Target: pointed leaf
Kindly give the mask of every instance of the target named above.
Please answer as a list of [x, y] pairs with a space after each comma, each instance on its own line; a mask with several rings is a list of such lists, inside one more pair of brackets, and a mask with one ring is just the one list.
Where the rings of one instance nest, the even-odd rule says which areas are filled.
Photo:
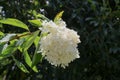
[[28, 20], [33, 26], [40, 27], [42, 23], [39, 19], [35, 19], [37, 20]]
[[27, 37], [26, 36], [26, 40], [21, 47], [25, 50], [24, 51], [28, 49], [33, 43], [35, 39], [39, 33], [39, 31], [34, 32], [32, 35], [31, 35]]
[[43, 58], [39, 49], [40, 47], [39, 43], [38, 46], [36, 48], [32, 61], [32, 66], [34, 66], [43, 60], [41, 59]]
[[64, 11], [59, 12], [56, 16], [55, 15], [54, 22], [55, 22], [59, 20], [61, 20], [62, 14], [63, 16]]
[[36, 49], [39, 43], [40, 39], [40, 38], [38, 35], [34, 41], [34, 42]]
[[14, 42], [7, 46], [4, 46], [5, 49], [3, 49], [1, 54], [0, 55], [0, 56], [5, 58], [10, 56], [17, 50], [16, 41], [14, 41]]
[[6, 50], [6, 47], [9, 45], [5, 43], [0, 43], [0, 54], [2, 54], [2, 52], [5, 48]]
[[0, 40], [0, 43], [5, 42], [7, 42], [16, 36], [16, 34], [8, 34]]
[[27, 51], [24, 51], [23, 56], [24, 54], [25, 63], [26, 61], [27, 65], [33, 69], [33, 71], [38, 72], [37, 68], [35, 67], [37, 66], [31, 67], [32, 63], [31, 59]]
[[33, 57], [32, 63], [32, 67], [33, 66], [37, 65], [40, 61], [41, 62], [43, 57], [42, 57], [41, 53], [35, 53]]
[[23, 55], [24, 55], [25, 62], [30, 66], [31, 66], [31, 62], [32, 63], [29, 55], [27, 51], [24, 51]]
[[8, 18], [6, 19], [0, 20], [0, 23], [11, 25], [17, 27], [19, 27], [25, 29], [29, 31], [28, 26], [19, 20], [10, 18]]
[[29, 72], [26, 67], [25, 67], [23, 63], [20, 62], [14, 58], [13, 59], [18, 67], [19, 68], [24, 72], [26, 73], [30, 73]]

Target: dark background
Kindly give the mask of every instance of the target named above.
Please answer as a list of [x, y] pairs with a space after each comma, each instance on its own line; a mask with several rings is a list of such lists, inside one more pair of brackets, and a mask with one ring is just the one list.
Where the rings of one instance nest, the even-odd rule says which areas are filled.
[[[10, 58], [1, 62], [0, 63], [0, 80], [120, 80], [120, 1], [118, 0], [0, 0], [0, 4], [3, 8], [1, 12], [0, 13], [1, 17], [0, 18], [15, 18], [20, 20], [27, 24], [31, 30], [31, 31], [35, 31], [37, 28], [34, 27], [28, 23], [28, 20], [32, 19], [36, 19], [35, 15], [36, 13], [40, 13], [44, 14], [48, 18], [53, 20], [56, 14], [61, 11], [64, 10], [63, 19], [67, 24], [68, 28], [76, 30], [81, 37], [80, 38], [82, 42], [82, 43], [78, 45], [78, 48], [80, 52], [80, 58], [76, 60], [69, 64], [69, 65], [70, 66], [65, 69], [58, 67], [51, 66], [46, 60], [43, 60], [41, 64], [40, 62], [37, 66], [39, 70], [39, 74], [32, 71], [28, 74], [24, 73], [15, 65], [14, 61]], [[17, 33], [24, 32], [24, 30], [4, 25], [0, 27], [0, 31], [7, 33], [12, 33], [16, 32]], [[32, 52], [34, 49], [34, 47], [31, 47], [29, 51], [32, 57]], [[22, 58], [19, 55], [15, 57]]]

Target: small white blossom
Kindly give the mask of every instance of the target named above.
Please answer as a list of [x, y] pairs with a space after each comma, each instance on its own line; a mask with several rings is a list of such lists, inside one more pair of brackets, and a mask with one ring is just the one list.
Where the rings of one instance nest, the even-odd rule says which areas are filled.
[[78, 33], [73, 30], [69, 30], [71, 29], [66, 28], [66, 24], [65, 22], [61, 20], [62, 21], [59, 21], [55, 23], [52, 21], [48, 21], [50, 22], [44, 21], [43, 24], [42, 33], [46, 33], [47, 31], [48, 35], [41, 38], [40, 43], [40, 48], [42, 52], [42, 55], [46, 57], [44, 58], [48, 60], [47, 61], [53, 65], [58, 66], [60, 66], [64, 68], [67, 66], [68, 66], [69, 63], [75, 59], [80, 57], [79, 54], [79, 52], [77, 48], [77, 44], [80, 43], [79, 35], [76, 34]]

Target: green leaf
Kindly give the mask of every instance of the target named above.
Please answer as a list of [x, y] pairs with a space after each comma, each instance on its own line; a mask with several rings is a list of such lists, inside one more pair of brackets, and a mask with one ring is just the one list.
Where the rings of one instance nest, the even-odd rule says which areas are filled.
[[14, 38], [16, 35], [17, 34], [8, 34], [0, 40], [0, 43], [5, 42], [7, 42]]
[[4, 33], [0, 31], [0, 36], [3, 36], [4, 34]]
[[20, 46], [24, 49], [24, 51], [28, 49], [33, 43], [40, 31], [37, 31], [35, 32], [31, 35], [26, 37], [26, 41], [23, 43], [24, 44]]
[[38, 72], [37, 68], [35, 67], [37, 66], [32, 67], [32, 62], [30, 57], [27, 51], [24, 51], [23, 53], [25, 61], [29, 67], [30, 67], [34, 70], [32, 71]]
[[5, 19], [1, 20], [0, 19], [0, 23], [5, 24], [11, 25], [17, 27], [19, 27], [25, 29], [29, 31], [28, 26], [19, 20], [10, 18]]
[[38, 14], [37, 13], [36, 18], [41, 18], [39, 19], [44, 20], [51, 21], [49, 19], [42, 14]]
[[6, 47], [9, 45], [5, 43], [0, 43], [0, 54], [2, 54], [2, 52], [5, 48], [6, 50]]
[[42, 14], [37, 14], [37, 16], [36, 14], [37, 18], [47, 18]]
[[40, 62], [41, 60], [42, 62], [42, 57], [41, 52], [39, 52], [40, 43], [39, 45], [40, 38], [44, 35], [42, 33], [41, 36], [36, 38], [34, 42], [34, 43], [36, 47], [36, 48], [32, 61], [32, 66], [34, 66]]
[[41, 54], [39, 40], [40, 42], [41, 37], [45, 37], [44, 36], [48, 35], [48, 33], [42, 33], [40, 36], [40, 37], [37, 37], [34, 42], [34, 43], [36, 47], [36, 48], [32, 61], [32, 66], [34, 66], [40, 62], [42, 61], [43, 56]]
[[24, 43], [25, 39], [26, 38], [21, 38], [16, 42], [16, 46], [20, 46]]
[[5, 58], [11, 56], [17, 49], [16, 42], [14, 41], [13, 43], [9, 43], [11, 44], [6, 47], [4, 46], [5, 49], [3, 49], [1, 54], [0, 55], [1, 57]]
[[40, 62], [41, 62], [43, 57], [42, 57], [41, 53], [37, 52], [36, 52], [33, 57], [32, 64], [32, 66], [34, 66]]
[[28, 20], [33, 26], [40, 27], [42, 23], [39, 19], [35, 19], [37, 20]]
[[3, 49], [5, 44], [3, 43], [1, 43], [0, 46], [0, 55]]
[[37, 40], [37, 37], [34, 43], [36, 47], [36, 48], [32, 61], [32, 66], [34, 66], [40, 62], [41, 62], [43, 57], [42, 56], [40, 50], [40, 46], [39, 42], [41, 37], [48, 35], [46, 34], [48, 33], [43, 33], [43, 35], [42, 33], [40, 37], [39, 36]]
[[39, 47], [40, 49], [40, 45], [38, 44], [35, 51], [32, 61], [32, 66], [34, 66], [40, 62], [41, 62], [43, 57], [42, 57]]
[[61, 20], [62, 14], [63, 16], [64, 11], [59, 12], [56, 16], [55, 15], [54, 22], [55, 22], [59, 20]]
[[40, 38], [38, 35], [34, 41], [34, 43], [37, 49], [38, 43], [39, 45]]
[[29, 72], [26, 67], [25, 67], [23, 63], [20, 62], [13, 57], [13, 59], [18, 67], [19, 68], [24, 72], [26, 73], [30, 73]]
[[[14, 40], [9, 42], [11, 43], [9, 45], [6, 43], [0, 43], [0, 48], [1, 46], [0, 51], [1, 49], [0, 53], [1, 52], [0, 56], [4, 58], [8, 57], [12, 55], [13, 55], [13, 54], [23, 42], [20, 40]], [[5, 45], [4, 46], [4, 44], [5, 44]]]

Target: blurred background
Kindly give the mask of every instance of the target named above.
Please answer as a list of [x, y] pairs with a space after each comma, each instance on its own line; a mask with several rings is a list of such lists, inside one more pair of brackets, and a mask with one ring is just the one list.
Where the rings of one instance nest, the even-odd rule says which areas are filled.
[[[53, 20], [56, 14], [64, 9], [63, 20], [67, 23], [67, 27], [76, 31], [77, 31], [80, 36], [82, 43], [78, 45], [78, 48], [80, 52], [80, 58], [76, 60], [69, 64], [69, 66], [65, 69], [58, 67], [51, 66], [47, 61], [43, 59], [43, 61], [36, 65], [38, 66], [39, 72], [37, 73], [34, 72], [30, 69], [31, 70], [29, 74], [23, 72], [15, 65], [14, 61], [10, 58], [3, 60], [5, 61], [0, 61], [0, 80], [120, 80], [120, 0], [0, 0], [0, 19], [9, 18], [15, 18], [20, 20], [27, 24], [32, 32], [36, 30], [38, 28], [33, 27], [32, 25], [28, 23], [28, 20], [35, 19], [37, 18], [36, 15], [38, 13], [44, 14], [48, 18]], [[4, 32], [5, 33], [19, 33], [24, 32], [24, 30], [13, 27], [9, 27], [8, 25], [1, 25], [0, 23], [0, 31]], [[17, 53], [16, 58], [22, 61], [23, 59], [20, 53], [21, 52], [15, 52]], [[29, 53], [32, 57], [34, 49], [34, 46], [30, 48]]]

